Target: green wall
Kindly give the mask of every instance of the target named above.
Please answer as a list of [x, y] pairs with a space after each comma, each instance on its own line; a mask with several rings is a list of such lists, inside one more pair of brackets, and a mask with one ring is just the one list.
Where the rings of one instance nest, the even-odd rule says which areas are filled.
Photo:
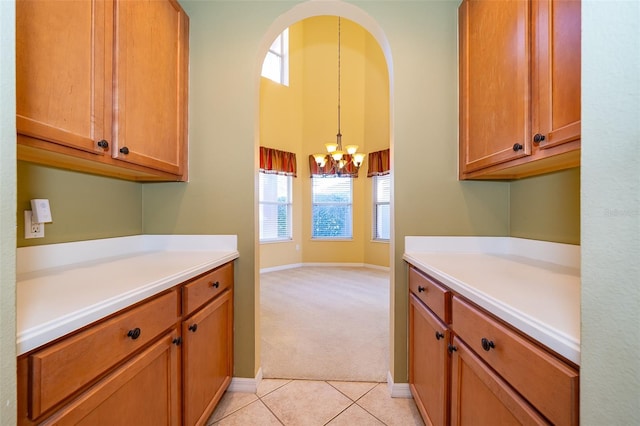
[[517, 237], [573, 244], [580, 244], [580, 167], [555, 173], [514, 181], [510, 185], [510, 236]]
[[[143, 230], [142, 225], [142, 184], [138, 183], [73, 172], [56, 169], [19, 161], [17, 169], [18, 188], [17, 195], [17, 247], [96, 239], [141, 234]], [[24, 239], [24, 210], [31, 210], [30, 200], [36, 198], [49, 198], [53, 221], [45, 225], [45, 237], [36, 239]]]

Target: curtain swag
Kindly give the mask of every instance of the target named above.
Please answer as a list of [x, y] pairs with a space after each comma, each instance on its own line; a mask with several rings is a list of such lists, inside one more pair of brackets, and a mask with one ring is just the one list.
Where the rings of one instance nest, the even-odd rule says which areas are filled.
[[378, 176], [386, 175], [390, 173], [390, 150], [386, 149], [381, 151], [373, 152], [368, 154], [368, 170], [367, 177]]
[[[309, 155], [309, 163], [311, 178], [321, 176], [329, 176], [338, 175], [338, 177], [358, 178], [358, 171], [353, 163], [346, 165], [340, 173], [336, 173], [339, 168], [336, 161], [331, 158], [323, 167], [319, 167], [314, 158], [313, 155]], [[349, 162], [351, 159], [351, 155], [345, 154], [343, 158]]]
[[297, 175], [296, 153], [293, 153], [260, 146], [260, 162], [259, 171], [263, 173], [272, 174], [278, 174], [296, 177]]

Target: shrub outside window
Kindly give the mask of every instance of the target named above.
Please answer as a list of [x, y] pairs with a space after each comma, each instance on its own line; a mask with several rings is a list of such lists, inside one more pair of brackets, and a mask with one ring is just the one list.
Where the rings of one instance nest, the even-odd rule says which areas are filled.
[[312, 239], [351, 239], [353, 236], [352, 225], [352, 185], [353, 181], [352, 178], [331, 176], [315, 176], [311, 179], [312, 183]]

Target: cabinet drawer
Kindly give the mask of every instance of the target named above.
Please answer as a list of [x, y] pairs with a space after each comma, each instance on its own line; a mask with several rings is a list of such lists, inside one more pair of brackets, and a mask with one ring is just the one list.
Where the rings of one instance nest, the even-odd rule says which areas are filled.
[[230, 262], [215, 269], [195, 279], [183, 287], [183, 315], [189, 315], [208, 301], [220, 294], [226, 289], [232, 287], [233, 283], [233, 263]]
[[122, 313], [116, 316], [33, 354], [29, 358], [31, 374], [30, 378], [31, 396], [29, 404], [29, 417], [35, 419], [52, 407], [87, 384], [168, 329], [177, 322], [178, 314], [177, 292], [173, 291]]
[[409, 267], [409, 289], [414, 294], [424, 303], [442, 320], [447, 324], [451, 323], [451, 312], [450, 305], [451, 295], [450, 291], [446, 289], [428, 277], [423, 274], [412, 266]]
[[579, 383], [578, 372], [536, 344], [526, 339], [510, 328], [457, 297], [453, 297], [452, 312], [454, 333], [466, 342], [468, 346], [555, 425], [578, 425], [578, 397]]

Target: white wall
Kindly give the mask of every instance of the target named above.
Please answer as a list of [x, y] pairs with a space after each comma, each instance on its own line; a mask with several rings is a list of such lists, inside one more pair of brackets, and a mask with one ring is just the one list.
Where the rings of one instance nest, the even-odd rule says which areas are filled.
[[640, 30], [640, 3], [636, 1], [583, 1], [582, 82], [582, 183], [582, 352], [581, 375], [581, 422], [585, 425], [640, 425]]
[[16, 204], [16, 160], [15, 105], [15, 2], [11, 1], [0, 1], [0, 61], [0, 260], [0, 425], [16, 424], [16, 398], [15, 301]]

